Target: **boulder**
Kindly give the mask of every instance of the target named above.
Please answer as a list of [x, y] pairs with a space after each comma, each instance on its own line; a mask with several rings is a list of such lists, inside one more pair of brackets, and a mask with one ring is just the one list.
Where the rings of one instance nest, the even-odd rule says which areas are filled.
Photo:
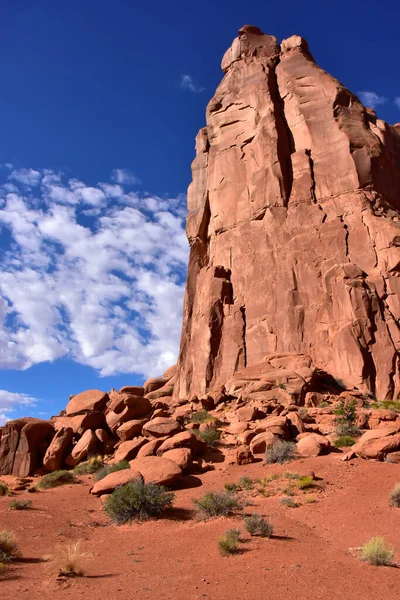
[[130, 463], [131, 468], [141, 473], [145, 483], [152, 482], [156, 484], [168, 486], [181, 477], [182, 471], [174, 461], [163, 457], [151, 456], [133, 459]]
[[190, 448], [175, 448], [164, 453], [163, 456], [165, 458], [173, 461], [182, 471], [186, 471], [190, 466], [192, 462], [192, 453]]
[[400, 420], [385, 427], [380, 427], [376, 429], [370, 430], [365, 433], [360, 437], [355, 445], [351, 447], [352, 452], [360, 457], [379, 460], [383, 460], [387, 454], [398, 451], [400, 450]]
[[73, 448], [70, 454], [65, 461], [69, 466], [74, 467], [80, 462], [92, 455], [96, 454], [98, 446], [98, 439], [93, 431], [87, 430]]
[[290, 437], [294, 438], [301, 433], [305, 432], [305, 426], [301, 418], [297, 412], [289, 412], [286, 416], [289, 427]]
[[116, 432], [117, 436], [119, 437], [122, 442], [130, 440], [136, 436], [140, 435], [143, 425], [148, 421], [145, 419], [137, 419], [131, 420], [126, 422], [119, 426]]
[[286, 440], [290, 439], [290, 433], [287, 418], [284, 416], [271, 416], [259, 423], [257, 423], [256, 430], [257, 433], [268, 431]]
[[183, 430], [183, 428], [178, 422], [170, 418], [158, 417], [149, 421], [144, 425], [142, 430], [145, 437], [153, 438], [157, 438], [167, 436], [172, 436], [179, 432]]
[[119, 414], [123, 414], [129, 408], [130, 419], [143, 417], [151, 411], [151, 406], [150, 401], [142, 396], [138, 396], [127, 393], [123, 393], [113, 390], [110, 394], [110, 401], [107, 408], [109, 412], [113, 412]]
[[82, 435], [86, 430], [90, 429], [94, 430], [100, 428], [104, 422], [104, 415], [100, 412], [95, 411], [69, 417], [55, 417], [52, 422], [56, 430], [63, 428], [71, 428], [75, 434]]
[[330, 443], [328, 439], [323, 436], [313, 433], [308, 434], [302, 434], [305, 436], [300, 438], [297, 444], [296, 449], [297, 454], [307, 457], [315, 457], [325, 453], [329, 451]]
[[125, 393], [130, 395], [139, 396], [143, 396], [144, 394], [144, 390], [143, 386], [124, 386], [120, 389], [120, 393]]
[[141, 447], [139, 451], [138, 450], [137, 458], [156, 455], [156, 452], [163, 442], [167, 439], [169, 438], [166, 437], [160, 437], [162, 438], [158, 438], [148, 441], [148, 443]]
[[112, 493], [116, 488], [120, 486], [125, 485], [130, 482], [137, 480], [143, 480], [141, 474], [133, 469], [129, 468], [114, 472], [109, 474], [101, 480], [97, 481], [91, 489], [90, 493], [94, 495], [99, 496]]
[[251, 440], [250, 445], [250, 450], [252, 454], [264, 454], [267, 448], [271, 447], [276, 443], [280, 441], [279, 437], [270, 431], [266, 431], [257, 435]]
[[66, 457], [69, 453], [72, 447], [74, 433], [72, 428], [60, 428], [55, 434], [47, 450], [43, 460], [43, 464], [45, 471], [50, 472], [55, 471], [60, 469]]
[[72, 416], [88, 412], [97, 411], [102, 412], [107, 404], [108, 398], [108, 394], [102, 391], [94, 389], [95, 390], [88, 390], [74, 396], [72, 398], [68, 403], [65, 410], [67, 416]]
[[143, 437], [138, 437], [133, 440], [122, 442], [116, 451], [113, 462], [117, 463], [123, 460], [127, 460], [128, 461], [136, 457], [137, 453], [144, 445], [148, 443], [147, 439]]
[[99, 442], [99, 450], [104, 454], [113, 454], [114, 447], [118, 440], [112, 437], [109, 432], [104, 429], [100, 428], [95, 430], [95, 434]]
[[164, 453], [174, 449], [181, 448], [188, 448], [196, 452], [199, 442], [198, 437], [189, 431], [183, 431], [167, 439], [161, 444], [157, 450], [157, 455], [161, 457]]
[[170, 378], [166, 379], [167, 378], [149, 378], [143, 385], [144, 389], [144, 393], [145, 395], [149, 393], [157, 390], [167, 384]]
[[249, 464], [253, 462], [254, 462], [254, 457], [251, 451], [248, 447], [249, 446], [242, 445], [237, 448], [236, 453], [236, 463], [239, 465]]
[[54, 435], [55, 431], [51, 422], [32, 418], [25, 418], [7, 422], [2, 429], [2, 436], [0, 444], [0, 475], [13, 475], [19, 477], [26, 477], [33, 474], [42, 467], [44, 457]]

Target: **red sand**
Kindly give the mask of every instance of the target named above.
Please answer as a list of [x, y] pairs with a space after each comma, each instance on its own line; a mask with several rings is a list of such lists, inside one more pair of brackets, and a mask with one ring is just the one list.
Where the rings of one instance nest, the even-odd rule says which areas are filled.
[[[33, 494], [18, 493], [16, 498], [32, 500], [34, 511], [7, 511], [11, 498], [0, 498], [0, 529], [10, 529], [17, 535], [24, 560], [9, 567], [0, 579], [0, 597], [6, 599], [80, 598], [87, 595], [91, 600], [178, 599], [237, 600], [247, 598], [254, 600], [296, 599], [363, 600], [393, 600], [399, 596], [400, 571], [393, 567], [373, 567], [356, 559], [356, 549], [372, 536], [383, 535], [395, 546], [400, 560], [400, 510], [389, 506], [388, 495], [400, 478], [399, 466], [394, 464], [357, 461], [342, 463], [339, 455], [299, 460], [283, 466], [264, 466], [260, 463], [241, 467], [225, 462], [216, 464], [216, 469], [201, 476], [202, 486], [176, 491], [175, 509], [165, 519], [120, 527], [112, 525], [102, 511], [102, 502], [89, 494], [91, 477], [81, 478], [84, 483]], [[257, 512], [269, 517], [274, 526], [274, 539], [249, 538], [239, 517], [198, 522], [190, 512], [193, 507], [192, 499], [202, 496], [206, 491], [222, 489], [225, 482], [237, 482], [243, 474], [255, 478], [288, 470], [303, 473], [313, 470], [321, 480], [322, 491], [313, 494], [317, 501], [294, 509], [279, 505], [279, 495], [268, 498], [249, 496], [250, 504], [244, 512]], [[54, 560], [42, 561], [43, 557], [55, 555], [60, 544], [82, 540], [84, 577], [64, 580], [57, 580], [57, 568]], [[243, 530], [242, 554], [222, 558], [217, 549], [217, 538], [231, 526]]]

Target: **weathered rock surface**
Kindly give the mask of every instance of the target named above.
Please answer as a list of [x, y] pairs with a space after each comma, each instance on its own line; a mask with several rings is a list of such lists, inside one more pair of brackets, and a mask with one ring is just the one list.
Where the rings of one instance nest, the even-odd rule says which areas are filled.
[[44, 457], [48, 447], [54, 435], [54, 427], [50, 422], [32, 418], [25, 418], [7, 422], [3, 427], [0, 448], [0, 475], [10, 474], [19, 477], [26, 477], [35, 473], [35, 471], [42, 467]]
[[162, 417], [157, 417], [146, 423], [143, 427], [143, 435], [150, 438], [157, 438], [165, 436], [172, 436], [179, 432], [183, 429], [181, 425], [176, 421], [174, 419]]
[[72, 398], [67, 405], [65, 411], [67, 416], [71, 416], [93, 411], [102, 411], [104, 408], [108, 400], [108, 394], [99, 390], [87, 390], [72, 397]]
[[196, 156], [192, 166], [193, 179], [188, 191], [187, 234], [191, 248], [185, 299], [181, 345], [174, 395], [185, 399], [221, 387], [244, 367], [255, 365], [273, 353], [307, 354], [315, 366], [352, 387], [370, 391], [381, 399], [396, 397], [400, 389], [399, 373], [400, 261], [400, 128], [387, 125], [336, 80], [317, 66], [303, 39], [294, 35], [279, 46], [275, 38], [245, 25], [221, 61], [225, 75], [207, 108], [205, 128], [197, 135]]
[[138, 452], [148, 441], [145, 437], [136, 437], [135, 439], [128, 441], [123, 442], [118, 448], [115, 453], [114, 462], [119, 462], [123, 460], [129, 461], [136, 457]]
[[70, 451], [72, 446], [74, 432], [73, 432], [72, 428], [60, 428], [54, 436], [49, 446], [43, 459], [43, 463], [44, 469], [48, 472], [56, 471], [60, 469], [66, 457]]
[[94, 495], [100, 496], [104, 494], [109, 494], [113, 492], [118, 486], [126, 484], [133, 481], [143, 479], [140, 473], [133, 469], [129, 468], [107, 474], [107, 476], [95, 483], [90, 492]]
[[361, 436], [355, 445], [351, 447], [351, 452], [360, 457], [372, 459], [383, 460], [387, 454], [400, 450], [400, 418], [399, 420], [385, 427], [379, 427], [376, 429], [368, 431]]
[[87, 430], [79, 440], [73, 448], [71, 452], [65, 461], [69, 466], [74, 467], [89, 456], [96, 453], [98, 445], [98, 439], [95, 433], [91, 430]]
[[132, 460], [130, 463], [131, 468], [141, 473], [145, 483], [153, 482], [153, 483], [161, 485], [170, 485], [182, 475], [182, 471], [175, 462], [163, 457], [149, 456]]

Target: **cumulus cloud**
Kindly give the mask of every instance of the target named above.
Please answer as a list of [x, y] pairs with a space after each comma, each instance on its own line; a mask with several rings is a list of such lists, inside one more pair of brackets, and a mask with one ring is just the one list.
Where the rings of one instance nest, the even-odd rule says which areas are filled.
[[[33, 187], [39, 184], [41, 177], [41, 172], [37, 171], [30, 168], [13, 169], [7, 179], [12, 180], [24, 186], [29, 187]], [[7, 167], [11, 166], [8, 162], [5, 166]]]
[[[66, 180], [62, 174], [43, 169], [39, 186], [33, 195], [20, 180], [14, 179], [15, 189], [10, 191], [6, 182], [0, 188], [0, 230], [8, 231], [0, 248], [0, 368], [25, 369], [34, 364], [65, 357], [94, 368], [102, 375], [122, 373], [136, 373], [145, 376], [160, 373], [176, 360], [180, 334], [182, 305], [188, 250], [184, 227], [185, 197], [171, 198], [136, 194], [125, 190], [123, 183], [101, 183], [94, 187], [75, 179]], [[0, 403], [0, 412], [7, 413]]]
[[9, 419], [9, 415], [16, 407], [29, 406], [33, 406], [39, 401], [35, 398], [23, 393], [15, 393], [0, 389], [0, 426], [4, 424]]
[[204, 91], [204, 87], [199, 86], [194, 80], [192, 76], [188, 74], [183, 74], [185, 75], [181, 75], [180, 85], [180, 89], [189, 91], [193, 93], [199, 93], [203, 91]]
[[118, 184], [130, 186], [140, 184], [141, 182], [140, 180], [134, 173], [127, 169], [118, 168], [113, 170], [111, 179]]
[[400, 109], [400, 97], [396, 97], [394, 100], [394, 103], [397, 107], [398, 108]]
[[379, 96], [376, 92], [368, 91], [359, 91], [358, 94], [363, 104], [369, 107], [374, 109], [378, 106], [387, 103], [387, 98], [383, 96]]

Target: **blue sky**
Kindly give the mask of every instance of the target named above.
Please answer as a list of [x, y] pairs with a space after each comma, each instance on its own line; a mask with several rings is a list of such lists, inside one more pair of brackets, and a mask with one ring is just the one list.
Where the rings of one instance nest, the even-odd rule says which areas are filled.
[[187, 251], [184, 233], [185, 195], [190, 176], [195, 134], [204, 123], [205, 107], [221, 78], [220, 59], [242, 24], [252, 23], [281, 40], [297, 32], [306, 38], [317, 62], [370, 105], [374, 105], [380, 117], [391, 123], [400, 121], [400, 87], [399, 72], [400, 38], [398, 31], [399, 3], [351, 0], [328, 5], [323, 2], [240, 2], [236, 0], [149, 2], [104, 1], [2, 0], [0, 11], [0, 77], [3, 84], [0, 96], [0, 362], [0, 422], [26, 414], [49, 416], [64, 407], [70, 394], [94, 387], [106, 390], [140, 382], [150, 374], [157, 374], [174, 361], [178, 348]]

